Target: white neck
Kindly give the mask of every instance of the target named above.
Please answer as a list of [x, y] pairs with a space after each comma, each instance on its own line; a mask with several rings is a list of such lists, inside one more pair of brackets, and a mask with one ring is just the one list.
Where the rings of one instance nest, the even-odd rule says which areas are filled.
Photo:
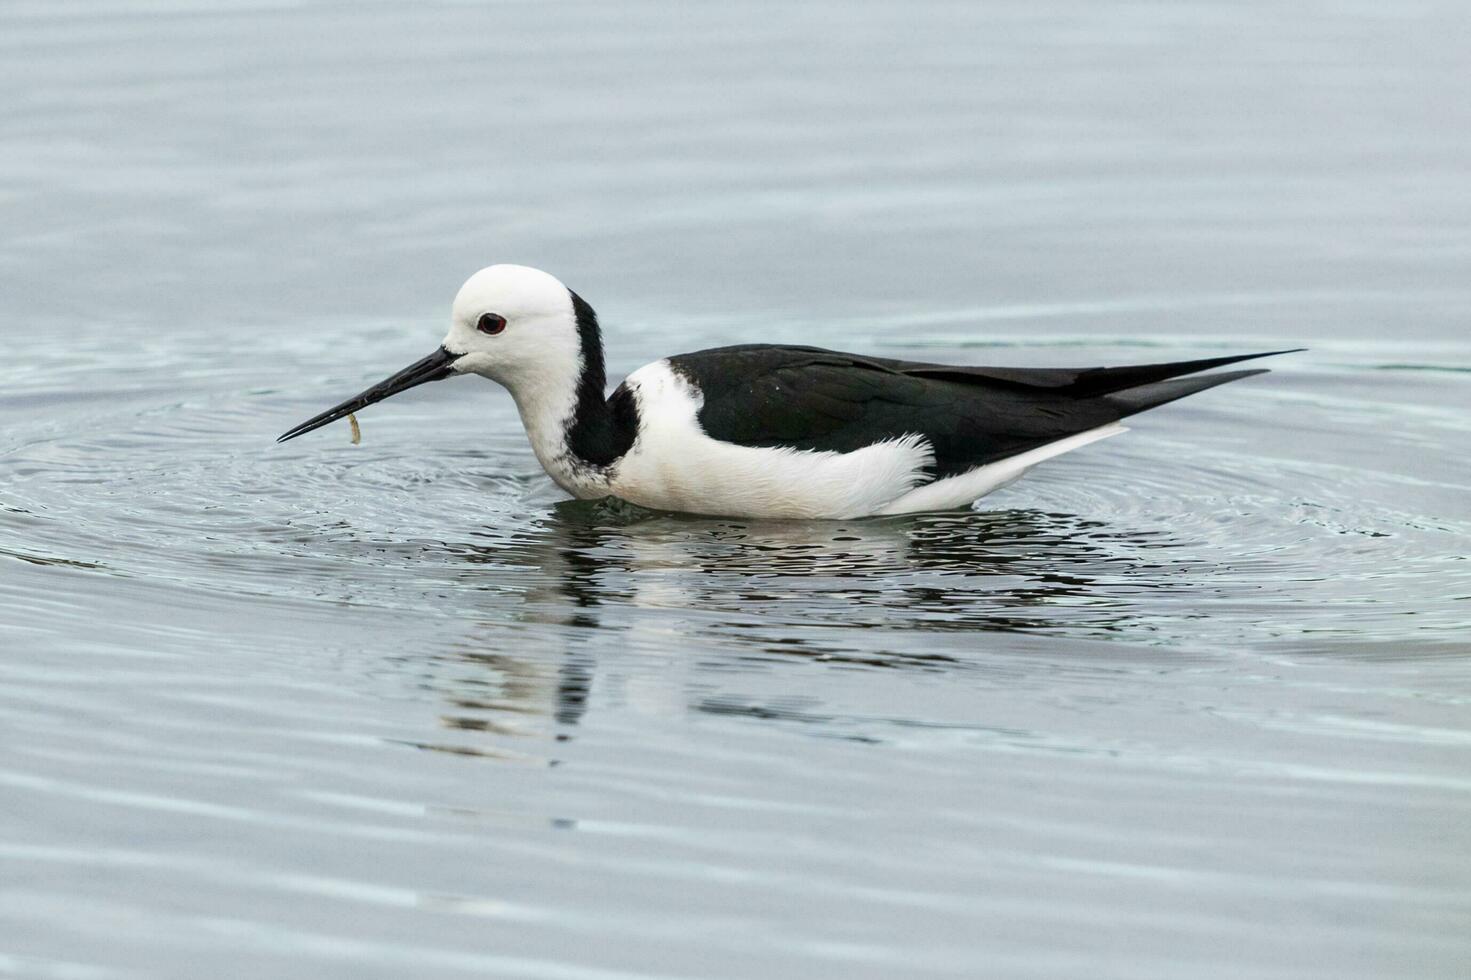
[[546, 472], [563, 490], [579, 498], [598, 498], [610, 494], [606, 471], [588, 465], [574, 456], [567, 442], [567, 434], [577, 406], [577, 387], [581, 372], [581, 359], [575, 355], [569, 360], [558, 358], [556, 363], [543, 363], [537, 371], [519, 373], [513, 378], [500, 379], [513, 397], [535, 455]]
[[[469, 312], [456, 315], [445, 349], [464, 351], [456, 363], [457, 370], [490, 378], [510, 390], [537, 459], [559, 487], [580, 498], [600, 497], [609, 494], [609, 468], [632, 440], [632, 426], [625, 420], [620, 430], [605, 400], [601, 339], [594, 311], [563, 286], [547, 277], [557, 296], [556, 300], [542, 295], [532, 311], [516, 311], [511, 299], [497, 305], [513, 311], [509, 328], [489, 342], [475, 333], [474, 312], [492, 300], [483, 298], [470, 302], [457, 297], [456, 306], [467, 305]], [[500, 274], [506, 267], [496, 266], [482, 272]], [[462, 294], [477, 282], [474, 276]]]

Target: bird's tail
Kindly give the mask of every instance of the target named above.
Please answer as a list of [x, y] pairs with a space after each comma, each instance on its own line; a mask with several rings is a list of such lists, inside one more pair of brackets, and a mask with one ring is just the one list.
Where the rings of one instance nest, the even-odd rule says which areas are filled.
[[1115, 391], [1103, 397], [1104, 401], [1118, 409], [1120, 419], [1229, 382], [1252, 376], [1268, 373], [1266, 369], [1248, 369], [1194, 377], [1174, 378]]
[[[1140, 388], [1186, 375], [1247, 360], [1297, 352], [1305, 349], [1294, 349], [1173, 362], [1133, 365], [1108, 368], [1097, 368], [1081, 371], [1068, 387], [1068, 393], [1076, 397], [1096, 397]], [[1258, 370], [1215, 375], [1209, 383], [1164, 398], [1144, 407], [1151, 407], [1217, 384], [1262, 372]]]

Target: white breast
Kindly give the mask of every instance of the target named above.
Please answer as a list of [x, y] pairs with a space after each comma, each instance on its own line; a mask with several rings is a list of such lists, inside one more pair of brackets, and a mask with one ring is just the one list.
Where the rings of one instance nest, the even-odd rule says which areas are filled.
[[611, 491], [621, 498], [652, 508], [736, 517], [847, 518], [874, 514], [925, 481], [924, 468], [932, 462], [931, 448], [921, 436], [911, 435], [845, 453], [745, 447], [712, 439], [702, 430], [696, 417], [703, 403], [698, 391], [661, 360], [635, 371], [625, 382], [636, 394], [641, 433], [630, 451], [612, 468]]

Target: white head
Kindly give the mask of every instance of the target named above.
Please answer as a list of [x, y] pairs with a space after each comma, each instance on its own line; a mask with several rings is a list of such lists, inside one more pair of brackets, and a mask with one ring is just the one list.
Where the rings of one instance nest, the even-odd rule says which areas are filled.
[[399, 392], [423, 383], [466, 373], [477, 374], [499, 382], [511, 391], [523, 413], [562, 419], [581, 396], [602, 401], [604, 377], [601, 343], [594, 312], [555, 277], [534, 268], [505, 264], [486, 267], [467, 279], [454, 300], [450, 327], [439, 350], [358, 395], [286, 432], [278, 441], [296, 437]]
[[449, 331], [442, 342], [445, 350], [458, 356], [453, 367], [457, 373], [473, 373], [495, 380], [516, 392], [535, 386], [566, 383], [579, 377], [582, 356], [576, 312], [570, 290], [550, 274], [525, 266], [505, 264], [486, 267], [468, 278], [455, 297]]

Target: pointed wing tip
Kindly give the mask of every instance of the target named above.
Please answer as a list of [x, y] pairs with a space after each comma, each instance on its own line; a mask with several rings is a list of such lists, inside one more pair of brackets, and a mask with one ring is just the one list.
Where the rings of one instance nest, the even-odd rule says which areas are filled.
[[1271, 373], [1271, 369], [1265, 368], [1250, 368], [1231, 371], [1221, 371], [1198, 375], [1191, 379], [1171, 379], [1180, 381], [1191, 380], [1204, 382], [1210, 379], [1215, 384], [1221, 384], [1250, 377]]

